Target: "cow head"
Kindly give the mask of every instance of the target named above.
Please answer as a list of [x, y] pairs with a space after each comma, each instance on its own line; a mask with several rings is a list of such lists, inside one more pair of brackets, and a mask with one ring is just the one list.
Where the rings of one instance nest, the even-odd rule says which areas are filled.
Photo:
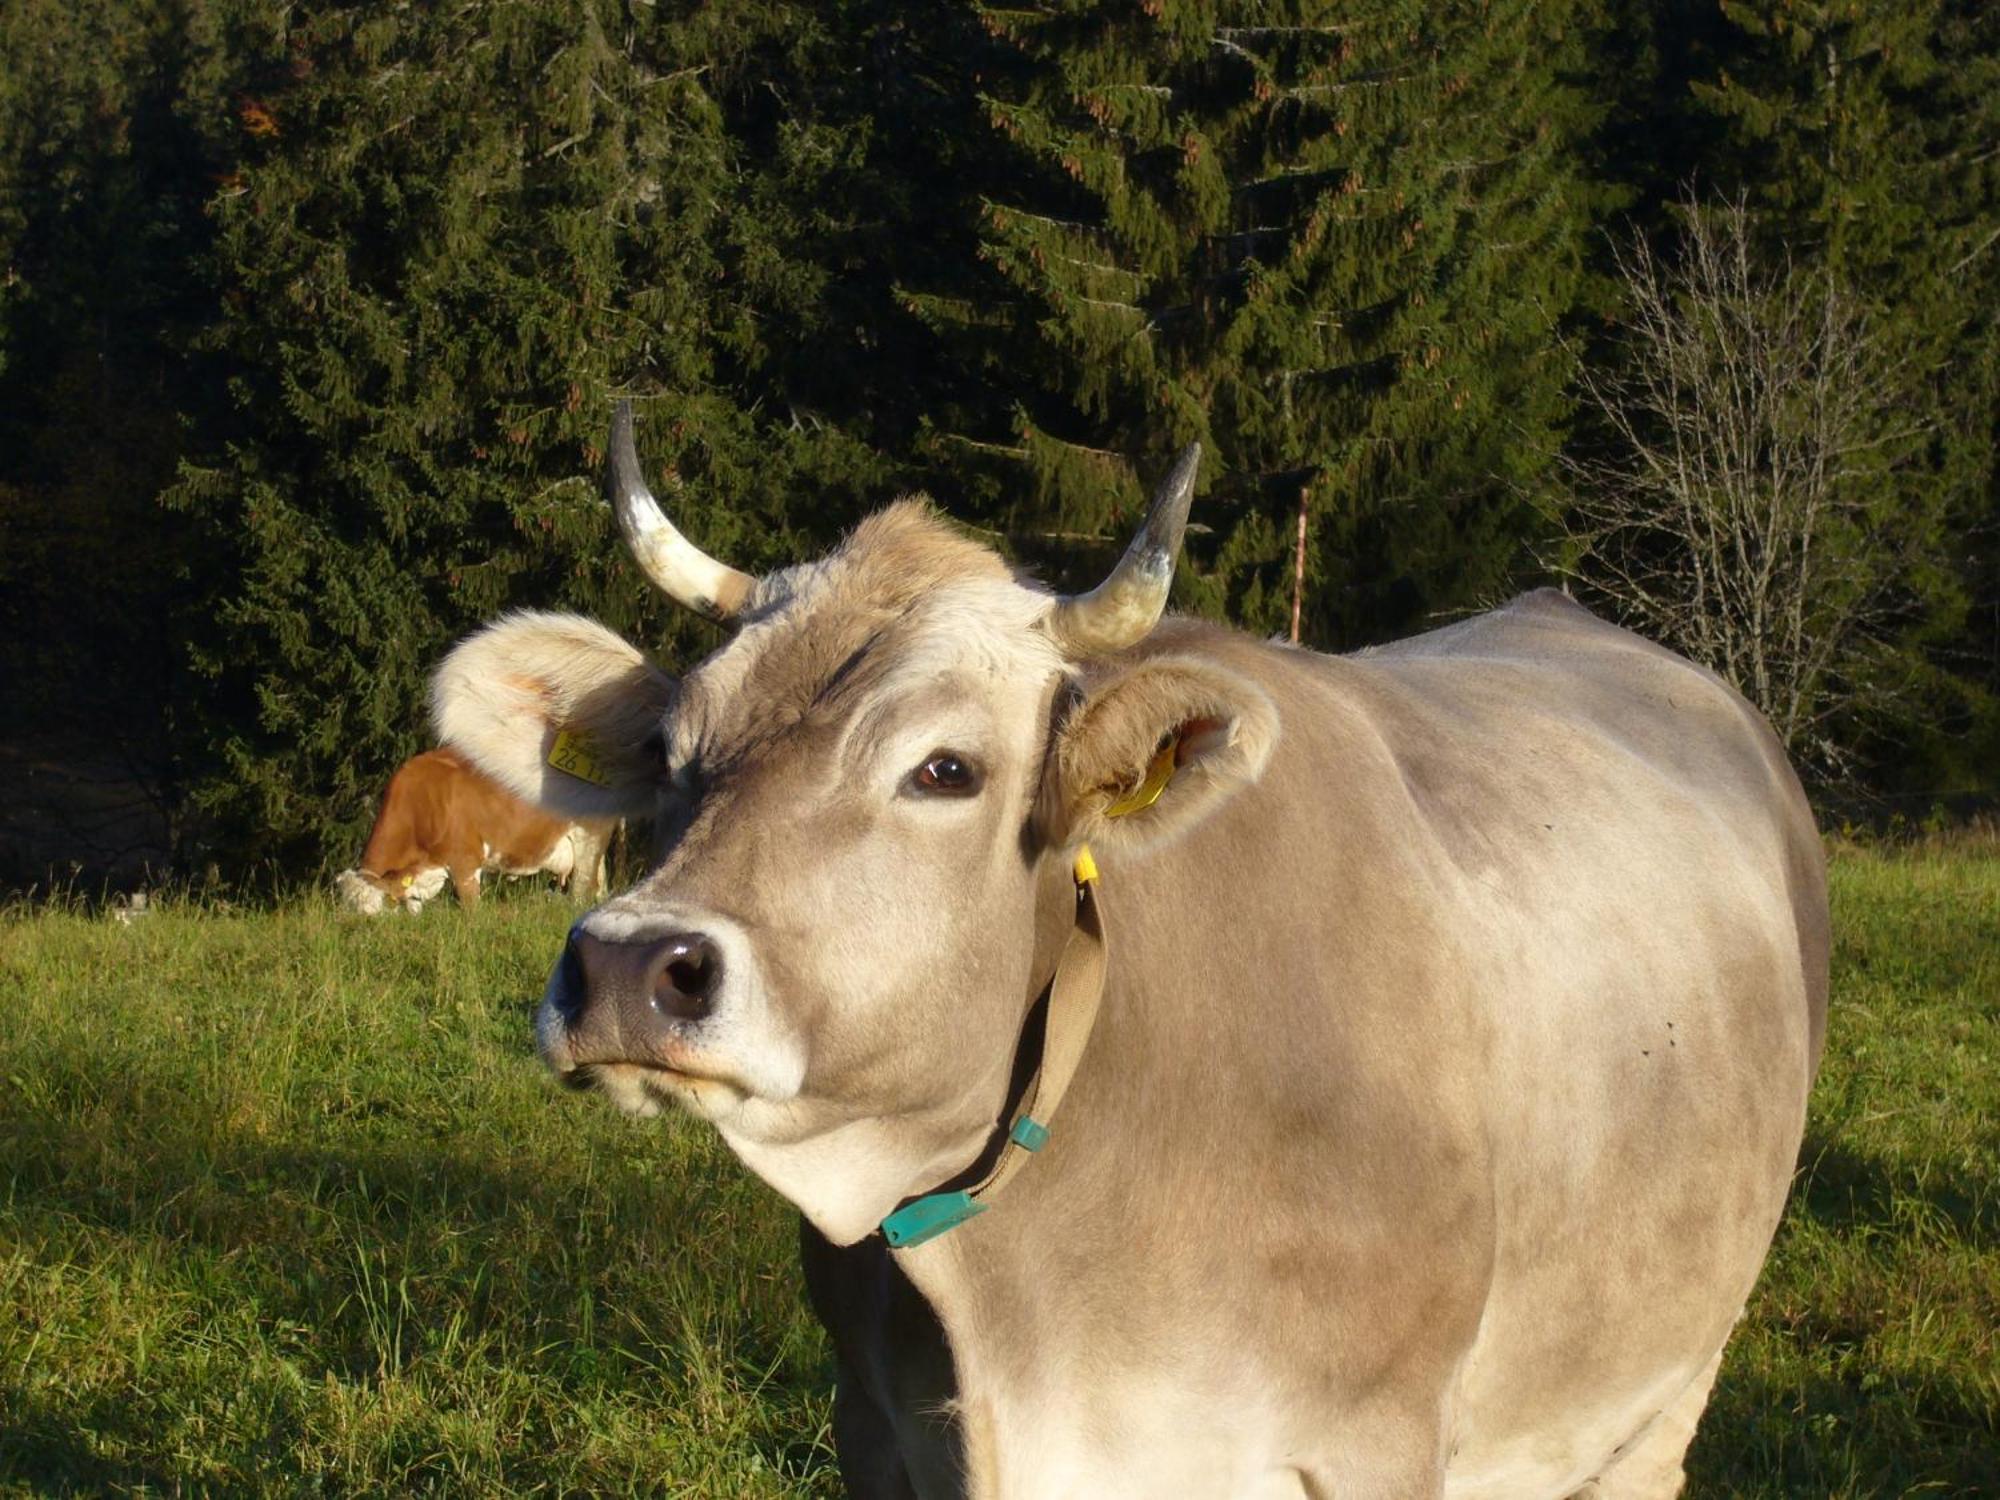
[[[1004, 1107], [1020, 1029], [1071, 920], [1070, 859], [1090, 840], [1108, 873], [1175, 835], [1260, 771], [1278, 732], [1275, 711], [1260, 689], [1155, 638], [1196, 477], [1197, 449], [1181, 457], [1117, 570], [1088, 595], [1054, 597], [915, 501], [873, 515], [827, 558], [754, 579], [701, 555], [668, 522], [640, 479], [627, 409], [619, 408], [607, 484], [634, 556], [673, 598], [736, 626], [732, 640], [676, 682], [603, 627], [575, 616], [516, 613], [462, 642], [436, 672], [432, 708], [442, 738], [519, 795], [566, 818], [652, 815], [661, 834], [651, 874], [576, 922], [538, 1012], [538, 1045], [553, 1070], [642, 1114], [675, 1100], [713, 1121], [743, 1158], [839, 1243], [858, 1239], [902, 1199], [957, 1173], [981, 1151]], [[1156, 800], [1115, 820], [1104, 816], [1153, 773], [1174, 771]]]
[[364, 915], [378, 915], [394, 905], [413, 915], [420, 913], [425, 903], [439, 894], [448, 875], [441, 866], [423, 870], [375, 872], [357, 868], [339, 871], [334, 878], [335, 894], [346, 909]]

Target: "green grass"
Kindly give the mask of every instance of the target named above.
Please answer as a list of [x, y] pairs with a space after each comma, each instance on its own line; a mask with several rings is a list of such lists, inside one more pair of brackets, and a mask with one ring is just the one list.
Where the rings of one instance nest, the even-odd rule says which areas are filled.
[[1759, 1287], [1734, 1340], [1690, 1460], [1690, 1494], [1721, 1496], [2000, 1496], [2000, 842], [1891, 851], [1846, 850], [1833, 862], [1834, 966], [1828, 1040], [1790, 1206]]
[[240, 917], [166, 909], [128, 928], [75, 915], [13, 916], [0, 942], [0, 1493], [637, 1493], [732, 1497], [833, 1495], [824, 1346], [798, 1291], [790, 1210], [735, 1168], [712, 1133], [680, 1119], [634, 1128], [593, 1099], [556, 1090], [530, 1055], [528, 1010], [572, 913], [552, 897], [369, 923], [320, 905]]
[[[360, 921], [313, 902], [262, 915], [170, 906], [128, 928], [72, 911], [0, 913], [0, 1494], [633, 1493], [714, 1497], [833, 1496], [825, 1348], [798, 1291], [790, 1210], [734, 1166], [709, 1132], [680, 1119], [635, 1126], [548, 1083], [529, 1051], [527, 1012], [571, 913], [541, 895], [409, 920]], [[2000, 848], [1845, 854], [1834, 867], [1838, 948], [1831, 1038], [1794, 1202], [1695, 1446], [1693, 1496], [2000, 1495]]]

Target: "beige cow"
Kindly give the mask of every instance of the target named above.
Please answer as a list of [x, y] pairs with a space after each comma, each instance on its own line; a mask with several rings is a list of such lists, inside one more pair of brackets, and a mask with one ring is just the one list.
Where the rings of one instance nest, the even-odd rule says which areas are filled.
[[[835, 1436], [855, 1495], [1034, 1500], [1188, 1497], [1663, 1497], [1680, 1489], [1682, 1456], [1784, 1203], [1823, 1033], [1828, 933], [1822, 852], [1801, 789], [1765, 724], [1718, 678], [1547, 593], [1393, 647], [1332, 658], [1161, 613], [1195, 472], [1185, 459], [1121, 567], [1093, 594], [1059, 600], [914, 503], [884, 510], [822, 562], [752, 579], [696, 553], [644, 492], [624, 411], [614, 428], [611, 491], [637, 556], [675, 597], [738, 626], [733, 639], [676, 684], [603, 628], [573, 616], [517, 615], [462, 643], [437, 673], [433, 709], [443, 737], [516, 792], [566, 818], [659, 812], [663, 838], [654, 873], [577, 923], [537, 1020], [547, 1063], [641, 1115], [677, 1101], [713, 1123], [745, 1163], [804, 1212], [807, 1281], [840, 1355]], [[593, 745], [596, 783], [546, 764], [558, 733]], [[1050, 1135], [1033, 1154], [1005, 1137], [1032, 1110]], [[1072, 862], [1087, 843], [1102, 877], [1080, 883]]]

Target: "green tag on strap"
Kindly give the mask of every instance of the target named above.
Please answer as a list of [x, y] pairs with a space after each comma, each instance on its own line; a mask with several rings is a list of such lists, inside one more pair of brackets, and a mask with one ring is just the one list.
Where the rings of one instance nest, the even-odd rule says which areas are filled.
[[891, 1248], [908, 1248], [922, 1243], [985, 1211], [986, 1205], [973, 1199], [964, 1191], [929, 1194], [897, 1210], [881, 1221], [881, 1231]]
[[1024, 1113], [1015, 1123], [1009, 1133], [1009, 1139], [1029, 1152], [1039, 1151], [1049, 1138], [1049, 1128]]

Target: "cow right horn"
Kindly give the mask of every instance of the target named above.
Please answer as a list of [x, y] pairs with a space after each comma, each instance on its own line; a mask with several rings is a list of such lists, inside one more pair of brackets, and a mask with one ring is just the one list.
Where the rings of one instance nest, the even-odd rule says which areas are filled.
[[664, 514], [642, 477], [635, 446], [630, 402], [618, 401], [611, 427], [604, 488], [631, 552], [649, 579], [673, 600], [712, 620], [728, 621], [741, 610], [758, 580], [707, 555], [687, 540]]
[[1199, 442], [1186, 447], [1155, 493], [1146, 522], [1109, 576], [1091, 592], [1060, 598], [1047, 618], [1047, 629], [1066, 654], [1078, 659], [1115, 652], [1146, 637], [1164, 611], [1184, 534], [1200, 459]]

